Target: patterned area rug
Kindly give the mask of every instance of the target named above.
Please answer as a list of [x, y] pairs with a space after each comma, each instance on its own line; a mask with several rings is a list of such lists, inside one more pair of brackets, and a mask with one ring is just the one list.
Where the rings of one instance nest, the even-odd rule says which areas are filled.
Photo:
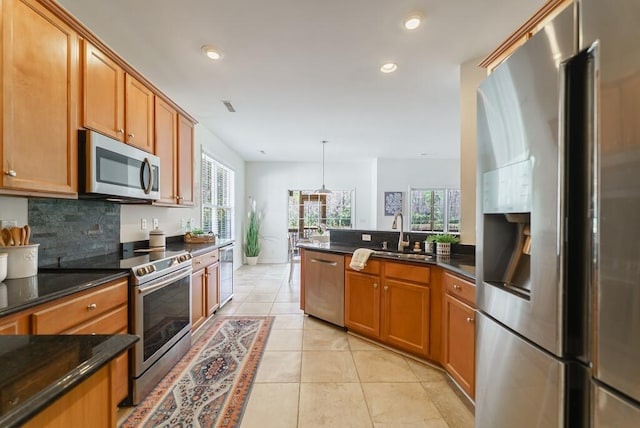
[[238, 427], [268, 338], [274, 317], [268, 316], [218, 316], [213, 323], [192, 346], [189, 351], [137, 407], [120, 427]]

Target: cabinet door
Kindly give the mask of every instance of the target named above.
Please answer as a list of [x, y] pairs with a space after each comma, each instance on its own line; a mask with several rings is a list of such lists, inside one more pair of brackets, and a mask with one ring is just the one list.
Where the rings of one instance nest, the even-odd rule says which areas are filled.
[[156, 96], [155, 103], [155, 154], [160, 157], [161, 162], [160, 191], [160, 198], [158, 202], [166, 204], [171, 204], [175, 205], [177, 202], [177, 129], [177, 112], [167, 103]]
[[475, 312], [473, 308], [455, 298], [448, 294], [445, 294], [444, 321], [444, 352], [443, 365], [450, 374], [467, 393], [473, 398], [475, 387]]
[[179, 115], [178, 122], [178, 203], [181, 205], [194, 206], [193, 178], [194, 148], [193, 135], [194, 127], [193, 123], [183, 116]]
[[201, 269], [192, 274], [192, 313], [191, 317], [192, 325], [192, 331], [194, 331], [204, 322], [206, 314], [205, 299], [205, 270]]
[[384, 341], [401, 349], [424, 356], [428, 356], [429, 350], [430, 294], [430, 288], [426, 285], [419, 285], [403, 281], [386, 279], [383, 287], [382, 306], [382, 337]]
[[154, 112], [154, 95], [152, 91], [136, 79], [128, 74], [125, 77], [125, 123], [126, 137], [125, 141], [129, 144], [151, 153], [154, 152], [153, 130]]
[[350, 329], [373, 338], [380, 338], [380, 280], [379, 276], [367, 275], [355, 272], [347, 271], [345, 274], [345, 326]]
[[1, 187], [18, 191], [33, 191], [72, 194], [77, 193], [77, 109], [79, 73], [78, 48], [78, 35], [68, 26], [36, 2], [29, 0], [7, 0], [2, 2], [2, 136], [0, 153], [2, 169]]
[[206, 315], [209, 316], [213, 314], [217, 310], [219, 306], [219, 263], [216, 262], [206, 267], [206, 284], [207, 294], [206, 292], [207, 310]]
[[82, 52], [83, 78], [83, 122], [84, 126], [121, 141], [125, 141], [124, 126], [124, 79], [124, 71], [112, 59], [84, 39]]

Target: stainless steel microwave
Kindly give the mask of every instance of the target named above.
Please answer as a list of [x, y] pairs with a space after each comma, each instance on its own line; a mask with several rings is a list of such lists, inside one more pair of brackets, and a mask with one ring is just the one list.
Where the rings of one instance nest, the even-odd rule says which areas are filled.
[[91, 130], [79, 130], [78, 144], [79, 148], [79, 198], [96, 198], [113, 200], [119, 202], [145, 202], [159, 199], [160, 195], [159, 181], [160, 177], [160, 158], [154, 155]]

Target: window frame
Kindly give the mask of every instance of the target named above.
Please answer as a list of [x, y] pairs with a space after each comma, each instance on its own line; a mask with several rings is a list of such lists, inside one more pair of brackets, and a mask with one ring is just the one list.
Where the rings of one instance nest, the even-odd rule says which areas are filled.
[[[205, 230], [205, 209], [211, 209], [211, 222], [210, 229], [219, 239], [233, 239], [235, 232], [235, 170], [203, 149], [200, 159], [201, 165], [200, 177], [201, 193], [201, 202], [200, 217], [202, 229]], [[225, 171], [227, 176], [228, 183], [226, 187], [227, 194], [221, 198], [229, 203], [225, 205], [217, 205], [218, 200], [217, 193], [219, 187], [217, 181], [218, 174], [217, 169]], [[217, 213], [221, 210], [225, 211], [226, 215], [228, 228], [225, 226], [226, 236], [218, 236], [221, 229], [219, 222], [221, 218]], [[209, 162], [212, 164], [210, 180], [205, 180], [205, 162]], [[211, 194], [210, 200], [205, 197], [206, 185], [209, 181], [211, 184], [210, 190]]]
[[[452, 187], [424, 187], [410, 186], [408, 190], [408, 223], [410, 231], [433, 233], [447, 233], [455, 235], [460, 235], [459, 219], [458, 222], [458, 230], [454, 231], [450, 230], [450, 191], [457, 191], [460, 195], [460, 188]], [[443, 192], [444, 197], [442, 209], [443, 215], [443, 230], [417, 230], [412, 229], [412, 218], [414, 213], [413, 192], [432, 192], [432, 199], [433, 201], [435, 192]], [[431, 217], [431, 224], [435, 224], [432, 210]], [[461, 209], [461, 204], [457, 207], [459, 214]]]

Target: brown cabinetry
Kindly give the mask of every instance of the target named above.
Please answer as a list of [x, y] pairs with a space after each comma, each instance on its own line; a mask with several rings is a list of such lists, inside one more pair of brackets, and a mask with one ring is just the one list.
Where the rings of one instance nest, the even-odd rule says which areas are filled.
[[83, 83], [83, 125], [148, 152], [154, 152], [154, 92], [134, 77], [128, 74], [110, 57], [85, 40], [83, 42], [82, 69]]
[[78, 54], [78, 35], [73, 29], [34, 0], [7, 0], [2, 2], [2, 118], [2, 136], [0, 142], [0, 164], [2, 168], [0, 183], [3, 193], [30, 194], [34, 192], [75, 195], [77, 191], [77, 108], [79, 73]]
[[181, 115], [168, 103], [157, 97], [155, 103], [155, 154], [160, 157], [162, 166], [161, 170], [160, 185], [161, 194], [159, 200], [153, 203], [157, 205], [193, 206], [194, 202], [193, 183], [193, 122]]
[[[40, 305], [25, 311], [0, 319], [0, 334], [128, 334], [128, 279], [123, 279], [112, 281], [103, 285]], [[128, 363], [127, 352], [112, 360], [113, 373], [110, 374], [112, 394], [111, 399], [114, 409], [128, 394]]]
[[82, 58], [83, 96], [82, 114], [84, 126], [124, 142], [125, 123], [124, 110], [124, 78], [125, 74], [123, 69], [112, 59], [87, 41], [83, 40]]
[[446, 272], [443, 275], [444, 295], [443, 326], [444, 347], [443, 358], [443, 365], [447, 371], [470, 397], [474, 398], [475, 382], [475, 308], [475, 286], [469, 282]]
[[[370, 259], [362, 271], [354, 271], [347, 267], [345, 274], [345, 326], [349, 329], [411, 353], [425, 357], [429, 357], [430, 297], [430, 267], [394, 262], [390, 262]], [[347, 256], [345, 262], [346, 266], [350, 263], [351, 257]]]
[[194, 153], [194, 124], [190, 120], [180, 114], [178, 117], [177, 156], [177, 189], [178, 187], [177, 202], [179, 205], [190, 206], [194, 206], [193, 175]]
[[193, 258], [192, 291], [192, 331], [194, 331], [202, 325], [206, 319], [214, 313], [219, 307], [219, 250], [216, 249]]

